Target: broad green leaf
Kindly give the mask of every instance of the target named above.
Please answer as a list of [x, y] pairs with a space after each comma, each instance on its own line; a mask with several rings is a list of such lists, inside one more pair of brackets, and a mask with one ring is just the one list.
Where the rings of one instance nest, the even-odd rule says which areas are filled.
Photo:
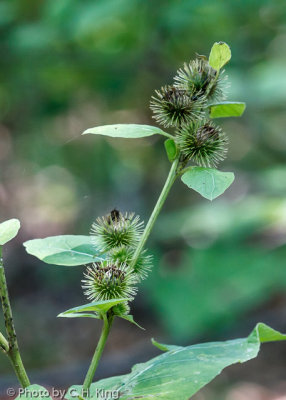
[[21, 393], [17, 396], [16, 400], [24, 399], [27, 400], [37, 399], [38, 400], [52, 400], [49, 394], [48, 390], [41, 386], [36, 384], [33, 384], [24, 389], [20, 389]]
[[[83, 400], [88, 399], [99, 400], [99, 394], [104, 395], [102, 391], [110, 391], [113, 398], [123, 400], [121, 399], [127, 400], [127, 398], [121, 398], [119, 393], [118, 388], [121, 384], [123, 376], [117, 376], [105, 379], [97, 382], [97, 385], [93, 384], [90, 387], [88, 391], [89, 397], [86, 392], [81, 385], [75, 385], [70, 387], [67, 392], [65, 396], [65, 400]], [[103, 396], [101, 400], [107, 400], [107, 398]], [[136, 399], [132, 397], [129, 397], [128, 400]], [[108, 397], [111, 399], [112, 397]]]
[[5, 244], [14, 238], [17, 234], [20, 228], [20, 221], [17, 219], [10, 219], [0, 224], [0, 245], [4, 245]]
[[155, 134], [158, 134], [169, 137], [171, 136], [157, 127], [147, 125], [133, 124], [116, 124], [114, 125], [107, 125], [91, 128], [84, 131], [82, 135], [89, 134], [94, 134], [107, 136], [121, 138], [130, 138], [128, 139], [141, 138], [151, 136]]
[[178, 152], [178, 150], [175, 141], [172, 139], [167, 139], [164, 143], [167, 155], [170, 162], [172, 162], [176, 159]]
[[226, 43], [222, 42], [216, 42], [212, 47], [209, 57], [209, 63], [211, 67], [218, 71], [231, 59], [231, 52], [230, 48]]
[[[258, 324], [252, 332], [247, 338], [231, 340], [230, 341], [206, 343], [184, 347], [163, 345], [160, 345], [163, 350], [173, 349], [145, 363], [135, 365], [130, 373], [126, 375], [114, 377], [102, 380], [91, 385], [90, 398], [96, 400], [97, 393], [101, 390], [112, 390], [114, 394], [120, 395], [120, 400], [130, 400], [142, 398], [150, 398], [166, 400], [187, 400], [221, 373], [223, 369], [233, 364], [245, 362], [256, 357], [259, 351], [261, 343], [272, 341], [286, 340], [286, 336], [263, 324]], [[66, 397], [69, 400], [73, 399], [72, 394], [83, 394], [81, 386], [74, 386], [70, 388]]]
[[144, 330], [146, 329], [142, 327], [135, 321], [133, 316], [131, 315], [118, 315], [118, 317], [119, 317], [126, 320], [135, 325], [139, 328], [143, 330]]
[[212, 200], [221, 195], [232, 183], [234, 179], [234, 174], [231, 172], [222, 172], [218, 170], [210, 168], [200, 167], [189, 167], [183, 175], [182, 174], [181, 180], [190, 188], [196, 191], [208, 200]]
[[229, 102], [225, 101], [217, 104], [212, 104], [208, 107], [210, 107], [210, 117], [213, 118], [238, 117], [243, 114], [246, 107], [245, 103], [241, 102]]
[[30, 240], [24, 243], [27, 252], [32, 255], [49, 264], [67, 266], [74, 266], [87, 264], [103, 258], [96, 249], [91, 237], [90, 236], [76, 235], [64, 235], [60, 236], [55, 236], [39, 239]]
[[83, 312], [83, 313], [88, 312], [101, 312], [103, 313], [108, 311], [109, 309], [118, 304], [121, 303], [128, 301], [130, 299], [122, 298], [124, 299], [119, 299], [105, 300], [89, 303], [84, 305], [75, 307], [64, 312], [58, 315], [58, 317], [64, 317], [69, 314], [77, 314]]

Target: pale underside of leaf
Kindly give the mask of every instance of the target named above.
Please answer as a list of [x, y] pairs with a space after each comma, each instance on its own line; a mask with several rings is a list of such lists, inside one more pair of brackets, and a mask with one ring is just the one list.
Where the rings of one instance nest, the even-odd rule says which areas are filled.
[[65, 312], [58, 314], [57, 317], [68, 318], [89, 318], [100, 319], [99, 315], [98, 315], [94, 313], [66, 313]]
[[5, 244], [14, 238], [17, 234], [20, 228], [20, 221], [17, 219], [11, 219], [0, 223], [0, 245], [4, 245]]
[[48, 264], [67, 266], [72, 266], [83, 265], [97, 261], [103, 258], [97, 250], [90, 236], [76, 235], [63, 235], [61, 236], [55, 236], [39, 239], [30, 240], [24, 243], [27, 252]]
[[108, 311], [109, 309], [118, 304], [128, 301], [128, 299], [126, 298], [123, 298], [119, 299], [103, 300], [101, 301], [93, 302], [79, 306], [73, 308], [59, 314], [58, 317], [68, 317], [72, 318], [71, 314], [72, 315], [75, 315], [80, 316], [77, 314], [81, 313], [86, 314], [84, 315], [89, 316], [90, 312], [95, 312], [104, 313]]
[[135, 124], [116, 124], [114, 125], [107, 125], [90, 128], [84, 131], [82, 135], [91, 134], [101, 135], [108, 136], [118, 138], [125, 138], [129, 139], [142, 138], [158, 134], [168, 137], [173, 137], [164, 131], [157, 127], [147, 125]]
[[[88, 318], [101, 319], [101, 314], [107, 312], [111, 308], [116, 305], [127, 300], [128, 299], [119, 299], [114, 301], [106, 301], [102, 307], [98, 306], [94, 307], [94, 305], [88, 305], [77, 307], [73, 309], [68, 310], [59, 314], [57, 317], [70, 318]], [[133, 315], [116, 315], [116, 316], [125, 320], [135, 325], [142, 330], [146, 330], [138, 324], [134, 319]], [[85, 310], [93, 311], [88, 313], [86, 312], [81, 312]], [[90, 303], [93, 304], [95, 303]]]

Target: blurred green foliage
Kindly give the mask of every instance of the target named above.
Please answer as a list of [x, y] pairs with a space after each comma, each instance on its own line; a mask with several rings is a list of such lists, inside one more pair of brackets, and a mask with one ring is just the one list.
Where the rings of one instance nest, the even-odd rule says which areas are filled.
[[[226, 2], [177, 0], [87, 0], [79, 2], [68, 0], [2, 0], [0, 5], [0, 186], [1, 220], [18, 216], [23, 226], [19, 241], [56, 234], [87, 234], [92, 220], [116, 207], [141, 214], [146, 219], [151, 211], [169, 167], [162, 140], [154, 137], [133, 141], [79, 136], [81, 132], [92, 126], [115, 123], [153, 123], [148, 106], [150, 97], [155, 89], [169, 82], [182, 63], [198, 53], [207, 55], [214, 41], [224, 40], [232, 47], [232, 61], [226, 68], [231, 82], [229, 100], [246, 101], [247, 109], [242, 118], [220, 121], [230, 137], [229, 159], [219, 167], [225, 171], [235, 171], [236, 181], [223, 197], [211, 203], [188, 190], [179, 181], [172, 192], [149, 244], [156, 254], [154, 272], [142, 287], [141, 302], [146, 313], [151, 305], [154, 319], [158, 317], [166, 333], [180, 340], [189, 340], [196, 336], [210, 337], [232, 323], [239, 324], [243, 317], [268, 300], [285, 292], [286, 180], [285, 102], [286, 98], [286, 10], [284, 1], [251, 0], [230, 0]], [[64, 309], [79, 304], [81, 270], [71, 272], [45, 268], [19, 249], [20, 259], [8, 251], [7, 258], [10, 263], [9, 278], [13, 284], [11, 290], [17, 300], [15, 310], [18, 325], [22, 325], [27, 360], [37, 365], [46, 359], [51, 347], [64, 345], [65, 339], [55, 345], [48, 333], [53, 329], [63, 330], [63, 323], [57, 321], [49, 326], [55, 315]], [[39, 322], [43, 315], [42, 307], [36, 305], [41, 301], [47, 309], [47, 325]], [[37, 340], [30, 338], [30, 326], [41, 329]], [[184, 315], [179, 313], [174, 298], [184, 306]], [[39, 350], [38, 343], [46, 339], [46, 349]], [[51, 363], [64, 361], [54, 355]]]
[[[260, 199], [253, 196], [237, 206], [229, 205], [223, 201], [211, 208], [204, 205], [193, 210], [187, 209], [165, 216], [157, 226], [156, 236], [165, 245], [163, 253], [158, 254], [160, 268], [154, 270], [152, 279], [146, 282], [150, 299], [148, 304], [154, 304], [162, 322], [173, 336], [187, 341], [193, 336], [208, 335], [210, 331], [220, 334], [238, 322], [243, 316], [247, 318], [249, 311], [254, 310], [271, 299], [279, 300], [276, 295], [285, 292], [286, 284], [285, 263], [286, 247], [281, 245], [286, 239], [278, 234], [284, 216], [285, 222], [286, 199]], [[178, 231], [183, 242], [191, 247], [187, 251], [182, 245], [178, 247], [171, 242], [178, 240]]]

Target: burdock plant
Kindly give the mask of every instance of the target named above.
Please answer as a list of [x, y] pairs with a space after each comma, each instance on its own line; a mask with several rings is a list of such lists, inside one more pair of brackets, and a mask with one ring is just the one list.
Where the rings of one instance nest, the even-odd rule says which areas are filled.
[[[69, 235], [30, 240], [24, 244], [28, 253], [49, 264], [72, 266], [86, 265], [82, 280], [82, 288], [90, 303], [67, 310], [58, 316], [68, 318], [89, 318], [101, 320], [103, 324], [102, 332], [83, 384], [70, 387], [65, 399], [103, 399], [118, 398], [122, 400], [143, 399], [187, 400], [209, 382], [227, 366], [237, 362], [244, 362], [256, 356], [262, 342], [285, 340], [286, 336], [263, 324], [258, 324], [247, 338], [224, 342], [203, 344], [185, 347], [160, 344], [153, 340], [153, 344], [166, 353], [143, 364], [136, 365], [129, 374], [105, 379], [92, 384], [94, 376], [114, 319], [119, 317], [137, 325], [130, 313], [131, 304], [137, 292], [137, 284], [148, 275], [152, 267], [152, 258], [146, 248], [146, 242], [171, 188], [177, 178], [208, 200], [213, 200], [224, 192], [234, 180], [233, 173], [215, 169], [226, 158], [228, 141], [227, 135], [216, 122], [216, 118], [241, 116], [245, 108], [245, 103], [226, 101], [227, 78], [223, 69], [231, 57], [230, 47], [222, 41], [213, 45], [208, 59], [204, 56], [198, 56], [177, 71], [174, 81], [157, 90], [150, 100], [154, 119], [164, 128], [171, 128], [171, 132], [167, 132], [158, 127], [132, 124], [107, 125], [86, 130], [83, 134], [103, 135], [119, 138], [141, 138], [157, 134], [166, 138], [165, 143], [166, 152], [171, 165], [170, 170], [157, 202], [146, 225], [133, 213], [114, 210], [92, 223], [90, 235], [84, 236]], [[20, 356], [7, 289], [2, 259], [0, 265], [0, 287], [7, 337], [0, 333], [0, 348], [10, 359], [22, 388], [26, 389], [22, 396], [28, 399], [48, 396], [40, 386], [30, 383]], [[0, 245], [3, 245], [17, 234], [19, 223], [16, 219], [0, 223]]]

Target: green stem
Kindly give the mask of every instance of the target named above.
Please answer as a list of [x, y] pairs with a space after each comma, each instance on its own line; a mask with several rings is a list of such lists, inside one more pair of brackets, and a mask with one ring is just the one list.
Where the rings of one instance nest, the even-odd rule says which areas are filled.
[[83, 392], [84, 392], [88, 391], [93, 380], [98, 364], [105, 346], [111, 327], [113, 320], [113, 316], [109, 317], [105, 314], [103, 316], [103, 321], [104, 323], [101, 335], [98, 343], [93, 357], [88, 371], [84, 381], [83, 388]]
[[9, 358], [19, 382], [23, 388], [30, 386], [30, 382], [24, 367], [19, 350], [19, 348], [15, 348], [10, 350], [9, 349], [8, 356]]
[[208, 98], [208, 96], [212, 88], [213, 88], [217, 81], [219, 77], [220, 71], [221, 70], [217, 70], [216, 73], [215, 78], [212, 83], [208, 88], [208, 89], [205, 94], [205, 97]]
[[[14, 325], [12, 311], [10, 303], [7, 285], [3, 263], [2, 254], [2, 247], [0, 247], [0, 289], [1, 299], [4, 317], [5, 325], [8, 338], [8, 342], [1, 334], [1, 342], [6, 348], [6, 353], [11, 362], [17, 377], [22, 387], [25, 388], [30, 385], [30, 382], [27, 375], [21, 358]], [[9, 345], [7, 349], [6, 343]], [[5, 339], [3, 343], [3, 338]], [[3, 346], [0, 347], [3, 349]]]
[[169, 174], [156, 204], [151, 215], [138, 245], [134, 253], [132, 262], [132, 266], [135, 265], [140, 255], [149, 236], [156, 220], [162, 208], [172, 186], [176, 179], [178, 172], [179, 156], [172, 164]]
[[[135, 251], [132, 262], [132, 265], [135, 265], [141, 253], [148, 238], [156, 220], [159, 214], [168, 195], [171, 188], [177, 177], [178, 173], [178, 168], [180, 157], [180, 155], [172, 164], [169, 174], [153, 211], [146, 226], [140, 241]], [[88, 371], [83, 385], [83, 392], [88, 392], [89, 389], [92, 382], [100, 359], [106, 343], [109, 334], [113, 319], [113, 315], [109, 317], [104, 313], [103, 318], [104, 323], [101, 335]]]

